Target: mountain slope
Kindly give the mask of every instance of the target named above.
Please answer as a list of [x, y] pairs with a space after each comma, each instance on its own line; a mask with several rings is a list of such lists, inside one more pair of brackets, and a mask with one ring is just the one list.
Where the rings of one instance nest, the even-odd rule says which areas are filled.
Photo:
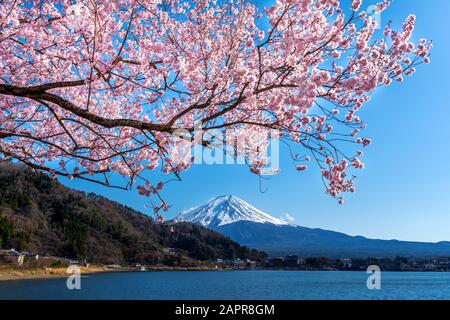
[[[222, 203], [218, 206], [214, 206], [215, 200], [200, 208], [207, 208], [207, 212], [197, 209], [182, 214], [189, 221], [195, 222], [219, 232], [227, 236], [241, 244], [263, 250], [272, 256], [278, 256], [290, 254], [294, 254], [305, 257], [315, 257], [324, 256], [332, 258], [382, 257], [411, 256], [421, 257], [430, 256], [450, 256], [450, 242], [431, 243], [411, 242], [392, 240], [380, 240], [368, 239], [360, 236], [354, 237], [338, 232], [308, 228], [286, 224], [274, 224], [267, 220], [262, 223], [252, 217], [253, 210], [243, 214], [239, 212], [227, 212], [227, 215], [235, 217], [232, 222], [222, 223], [220, 219], [224, 215], [221, 211], [223, 207], [229, 208], [234, 206]], [[240, 199], [239, 203], [246, 203]], [[242, 209], [250, 205], [241, 206]]]
[[247, 221], [259, 223], [268, 223], [276, 225], [288, 225], [285, 221], [271, 216], [257, 209], [241, 199], [235, 196], [220, 196], [210, 201], [204, 205], [179, 214], [176, 219], [180, 221], [187, 221], [201, 225], [209, 228], [213, 228], [240, 221]]
[[[134, 210], [102, 197], [73, 190], [60, 184], [44, 174], [34, 173], [27, 168], [9, 163], [0, 163], [0, 247], [31, 251], [43, 255], [84, 258], [92, 262], [105, 263], [124, 263], [171, 264], [219, 258], [248, 258], [254, 260], [264, 257], [262, 253], [246, 248], [215, 232], [199, 226], [188, 223], [179, 223], [173, 226], [173, 233], [170, 225], [155, 224], [150, 218]], [[176, 248], [177, 255], [167, 254], [164, 248]]]

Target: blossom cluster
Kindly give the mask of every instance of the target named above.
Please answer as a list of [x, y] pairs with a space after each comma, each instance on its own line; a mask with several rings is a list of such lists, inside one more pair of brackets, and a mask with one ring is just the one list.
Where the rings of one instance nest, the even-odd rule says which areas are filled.
[[[160, 189], [146, 187], [145, 171], [161, 168], [164, 173], [177, 175], [190, 167], [191, 159], [179, 155], [180, 140], [172, 135], [178, 128], [194, 135], [196, 123], [202, 123], [202, 131], [227, 130], [236, 136], [254, 137], [250, 150], [268, 149], [268, 143], [259, 139], [273, 130], [281, 131], [280, 138], [300, 147], [305, 155], [295, 156], [296, 161], [314, 158], [321, 168], [329, 195], [337, 197], [342, 193], [354, 190], [352, 179], [348, 180], [345, 173], [350, 165], [360, 170], [363, 165], [340, 144], [343, 139], [366, 148], [372, 140], [359, 135], [366, 125], [357, 114], [377, 87], [389, 85], [415, 73], [417, 64], [429, 63], [430, 42], [424, 39], [415, 44], [412, 40], [415, 18], [412, 14], [406, 19], [401, 30], [394, 31], [389, 24], [378, 36], [375, 21], [361, 9], [362, 0], [353, 0], [350, 8], [343, 8], [339, 0], [282, 0], [260, 12], [255, 6], [244, 0], [217, 1], [213, 0], [156, 0], [146, 1], [124, 0], [82, 0], [40, 1], [31, 5], [12, 0], [3, 0], [0, 4], [0, 155], [20, 161], [38, 170], [109, 184], [110, 173], [117, 173], [130, 179], [127, 188], [139, 181], [141, 195], [149, 196]], [[256, 157], [250, 164], [250, 170], [258, 175], [268, 159]], [[258, 21], [264, 14], [269, 22], [269, 30], [262, 30]], [[377, 11], [384, 11], [391, 2], [386, 0], [378, 4]], [[207, 148], [212, 140], [202, 137], [196, 141]], [[301, 162], [296, 168], [305, 171], [307, 166]]]

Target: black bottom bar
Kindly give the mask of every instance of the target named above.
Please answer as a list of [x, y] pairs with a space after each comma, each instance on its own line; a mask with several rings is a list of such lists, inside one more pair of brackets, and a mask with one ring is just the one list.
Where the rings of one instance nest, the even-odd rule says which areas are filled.
[[115, 318], [130, 319], [134, 318], [148, 320], [155, 319], [159, 320], [168, 319], [221, 319], [225, 320], [234, 319], [312, 319], [330, 316], [330, 319], [345, 317], [363, 319], [369, 317], [378, 317], [382, 319], [389, 315], [392, 309], [397, 309], [404, 315], [416, 315], [419, 310], [435, 314], [439, 308], [447, 311], [450, 306], [450, 301], [245, 301], [200, 301], [193, 301], [0, 301], [1, 310], [17, 311], [22, 317], [27, 315], [34, 316], [40, 315], [50, 319], [75, 318], [91, 318], [96, 315], [100, 319]]

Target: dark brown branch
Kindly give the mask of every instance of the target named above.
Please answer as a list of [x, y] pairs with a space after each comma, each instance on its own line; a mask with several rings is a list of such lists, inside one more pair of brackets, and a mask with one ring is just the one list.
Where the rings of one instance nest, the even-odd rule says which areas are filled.
[[[138, 120], [126, 119], [109, 119], [99, 116], [79, 107], [55, 94], [49, 93], [42, 89], [44, 86], [26, 87], [21, 87], [3, 84], [0, 87], [0, 94], [21, 97], [32, 99], [39, 102], [39, 100], [53, 103], [67, 111], [68, 111], [80, 117], [106, 128], [125, 127], [131, 127], [136, 129], [143, 130], [166, 132], [172, 132], [175, 130], [164, 125], [150, 123]], [[57, 86], [53, 85], [54, 89]]]

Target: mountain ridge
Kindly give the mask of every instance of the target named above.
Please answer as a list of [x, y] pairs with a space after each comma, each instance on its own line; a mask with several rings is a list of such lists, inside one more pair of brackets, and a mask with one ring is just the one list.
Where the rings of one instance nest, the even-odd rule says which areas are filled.
[[[450, 242], [444, 241], [433, 243], [413, 241], [370, 239], [360, 235], [351, 236], [341, 232], [326, 230], [319, 228], [308, 228], [284, 222], [280, 224], [274, 224], [270, 222], [270, 218], [263, 223], [258, 222], [258, 218], [252, 219], [251, 215], [253, 211], [246, 214], [238, 213], [235, 219], [226, 223], [221, 223], [220, 219], [223, 215], [221, 211], [223, 206], [214, 206], [215, 202], [210, 202], [193, 210], [185, 212], [176, 217], [191, 218], [186, 220], [206, 227], [224, 234], [240, 244], [262, 250], [273, 256], [293, 254], [305, 257], [316, 257], [321, 256], [333, 258], [355, 258], [409, 256], [415, 257], [450, 256]], [[232, 196], [247, 204], [243, 208], [249, 207], [253, 208], [258, 212], [262, 212], [239, 198]], [[268, 216], [274, 219], [281, 220], [263, 212], [264, 217]], [[234, 213], [227, 212], [228, 216]], [[209, 219], [204, 219], [205, 215]], [[231, 206], [226, 209], [234, 208]]]

